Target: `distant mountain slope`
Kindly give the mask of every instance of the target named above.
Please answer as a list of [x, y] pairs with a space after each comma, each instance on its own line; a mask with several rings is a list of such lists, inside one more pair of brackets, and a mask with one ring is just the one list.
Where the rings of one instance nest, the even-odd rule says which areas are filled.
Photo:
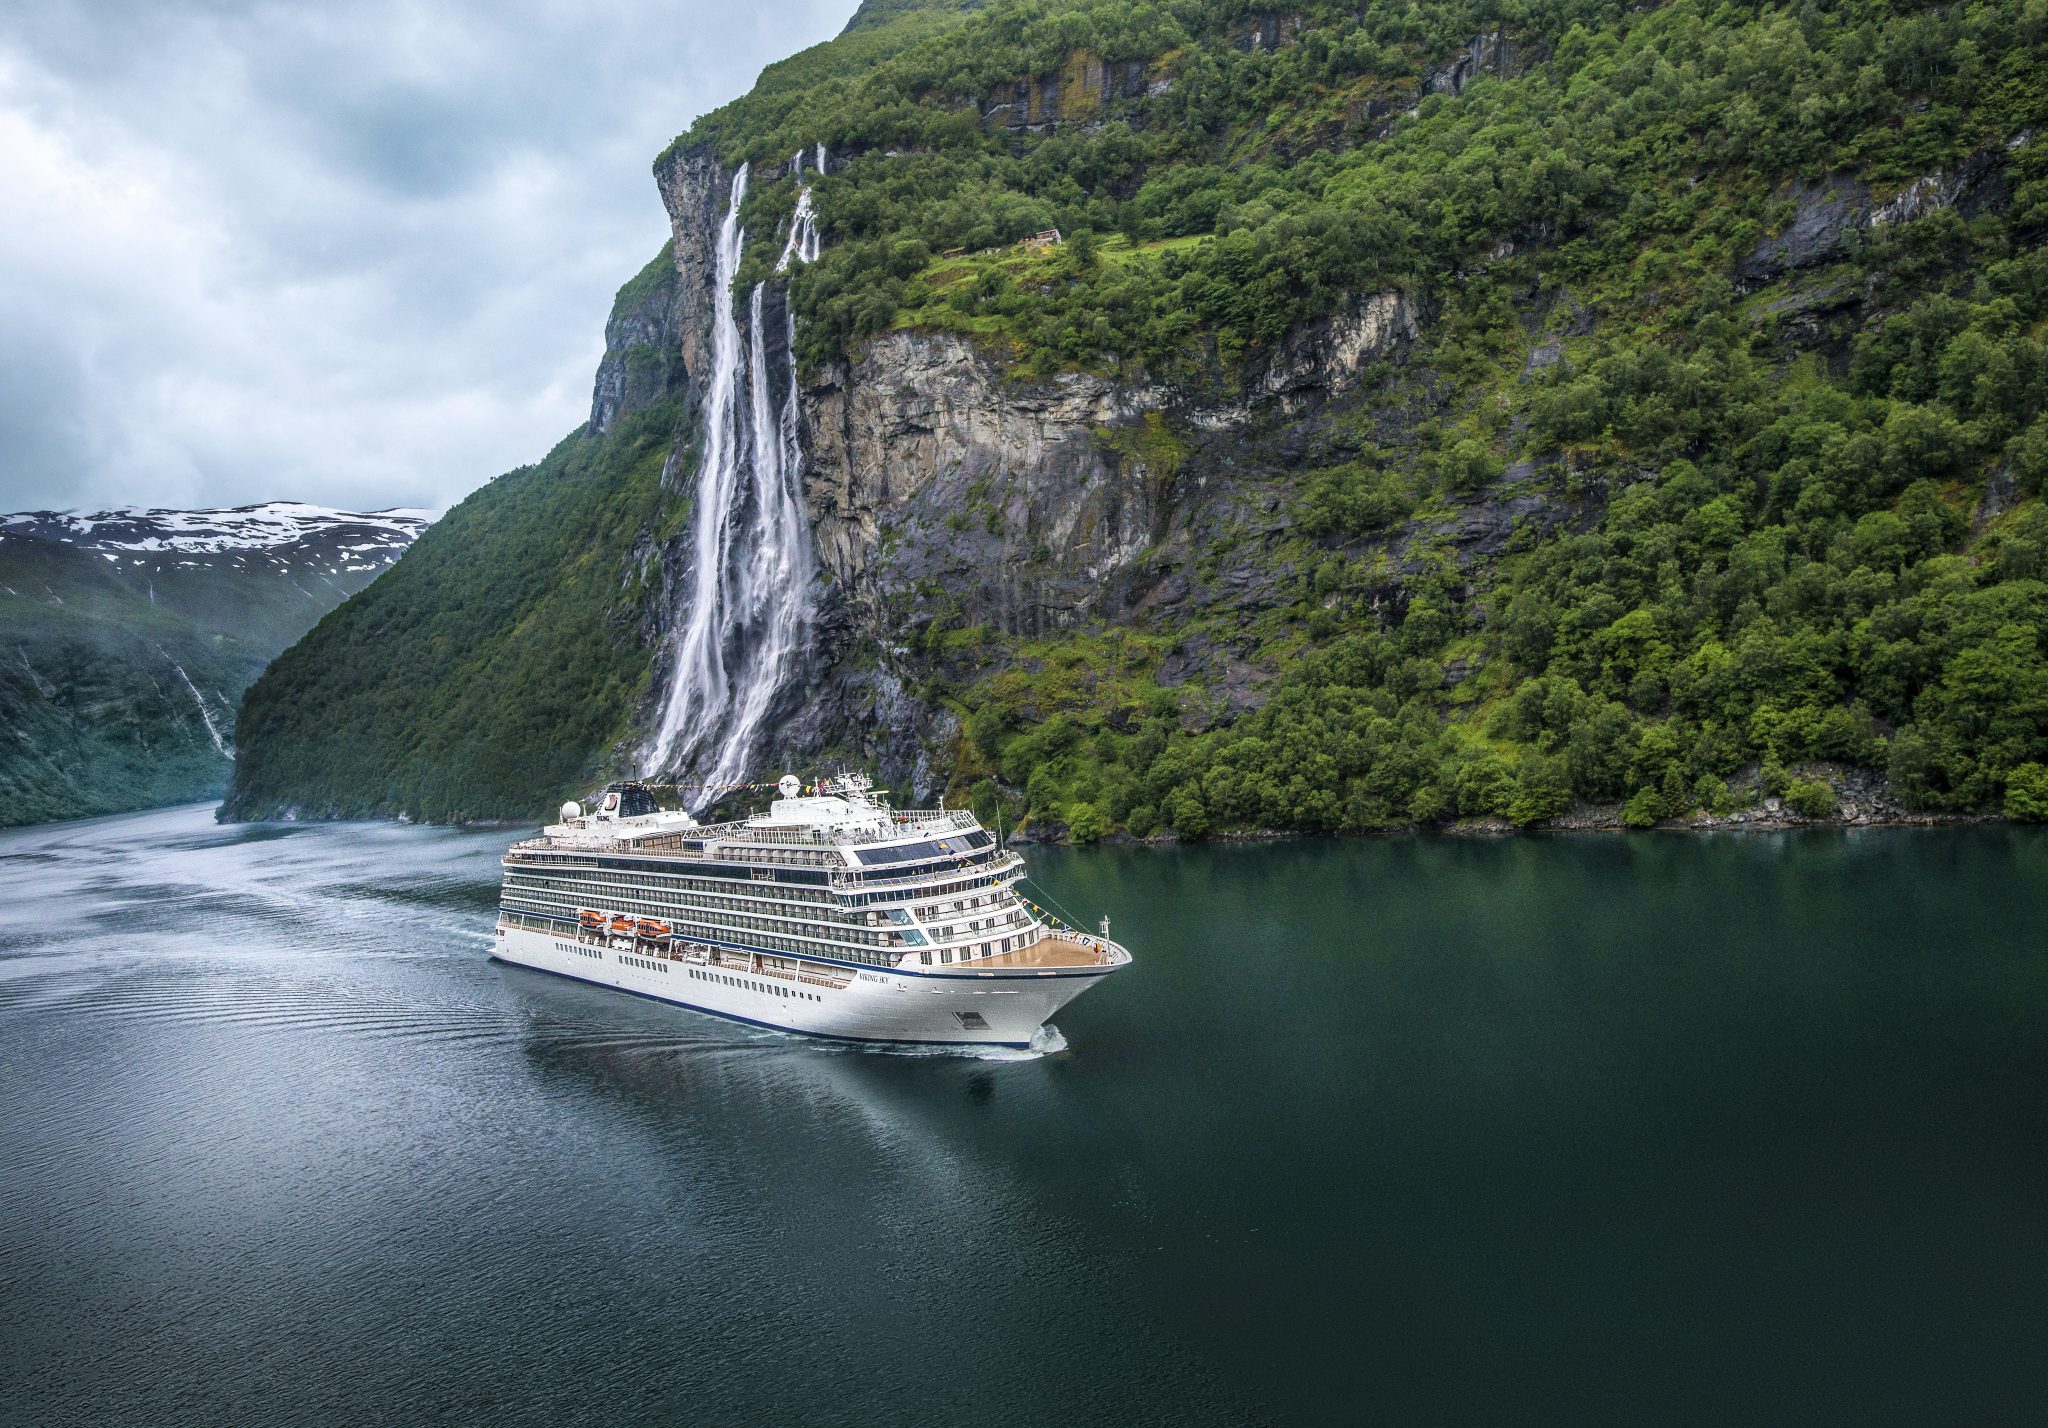
[[428, 521], [423, 511], [360, 513], [282, 502], [228, 510], [117, 510], [90, 514], [35, 512], [0, 517], [0, 826], [95, 814], [214, 796], [227, 782], [239, 696], [269, 660], [390, 564]]

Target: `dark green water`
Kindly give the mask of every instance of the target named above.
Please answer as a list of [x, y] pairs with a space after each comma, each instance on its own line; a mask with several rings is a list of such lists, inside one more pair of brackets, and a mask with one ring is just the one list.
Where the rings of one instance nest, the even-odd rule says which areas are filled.
[[919, 1424], [2040, 1421], [2048, 1292], [2048, 837], [2013, 830], [1399, 841], [1037, 853], [1041, 885], [1083, 917], [1105, 909], [1140, 961], [1060, 1014], [1068, 1052], [1013, 1062], [837, 1049], [754, 1032], [485, 960], [501, 835], [378, 826], [218, 829], [193, 809], [0, 836], [0, 1421], [11, 1423], [625, 1422]]

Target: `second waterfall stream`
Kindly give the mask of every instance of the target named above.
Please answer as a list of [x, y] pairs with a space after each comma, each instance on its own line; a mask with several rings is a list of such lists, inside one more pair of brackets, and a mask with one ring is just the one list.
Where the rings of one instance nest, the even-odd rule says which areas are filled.
[[[735, 313], [733, 283], [746, 239], [738, 219], [750, 176], [743, 163], [733, 177], [715, 251], [711, 376], [704, 398], [705, 428], [690, 538], [691, 564], [659, 718], [647, 751], [647, 768], [656, 773], [692, 776], [712, 785], [741, 781], [750, 767], [763, 726], [812, 635], [812, 553], [801, 500], [803, 458], [793, 357], [776, 382], [764, 330], [765, 280], [751, 288], [744, 336]], [[819, 240], [801, 152], [791, 162], [799, 192], [776, 274], [817, 257]], [[793, 349], [793, 319], [783, 303], [782, 351]], [[813, 165], [822, 173], [826, 153], [820, 144]]]

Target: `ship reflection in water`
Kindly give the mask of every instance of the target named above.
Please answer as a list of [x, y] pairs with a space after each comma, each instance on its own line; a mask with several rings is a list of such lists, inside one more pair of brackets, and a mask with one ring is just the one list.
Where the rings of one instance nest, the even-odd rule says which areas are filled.
[[2048, 840], [2015, 829], [1701, 838], [1374, 841], [1237, 848], [1039, 850], [1033, 872], [1065, 904], [1109, 910], [1145, 955], [1059, 1015], [1068, 1050], [864, 1049], [749, 1028], [490, 960], [503, 832], [360, 825], [221, 829], [199, 808], [0, 834], [0, 1039], [0, 1418], [27, 1423], [439, 1421], [648, 1421], [1122, 1425], [1502, 1418], [1858, 1421], [2011, 1419], [2048, 1325], [2048, 1278], [2037, 1235], [2048, 1094], [2036, 1031], [2048, 1009], [2048, 967], [2038, 953]]

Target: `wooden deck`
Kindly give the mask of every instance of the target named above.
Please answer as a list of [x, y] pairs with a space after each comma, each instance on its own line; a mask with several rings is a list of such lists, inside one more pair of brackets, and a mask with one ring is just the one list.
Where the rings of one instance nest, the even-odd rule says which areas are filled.
[[989, 970], [1026, 968], [1053, 970], [1109, 965], [1114, 959], [1107, 949], [1099, 951], [1093, 941], [1085, 942], [1059, 936], [1049, 936], [1021, 949], [950, 964], [954, 969]]

